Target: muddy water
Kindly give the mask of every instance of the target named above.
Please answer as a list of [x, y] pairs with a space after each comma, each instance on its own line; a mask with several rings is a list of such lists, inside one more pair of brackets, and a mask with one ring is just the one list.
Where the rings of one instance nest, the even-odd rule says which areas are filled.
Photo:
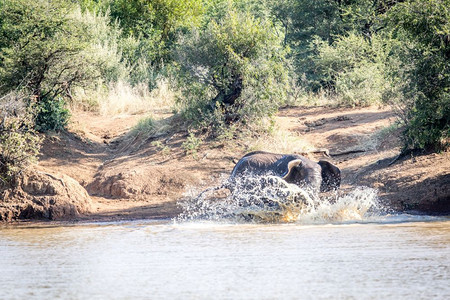
[[0, 299], [264, 299], [450, 299], [450, 218], [417, 217], [403, 216], [389, 216], [365, 222], [314, 225], [286, 224], [281, 225], [225, 224], [210, 222], [198, 222], [178, 224], [171, 221], [88, 224], [72, 226], [31, 226], [0, 227]]

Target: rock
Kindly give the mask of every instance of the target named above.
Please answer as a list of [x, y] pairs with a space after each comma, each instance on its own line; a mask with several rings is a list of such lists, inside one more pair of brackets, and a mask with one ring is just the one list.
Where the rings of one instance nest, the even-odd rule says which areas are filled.
[[184, 191], [185, 187], [196, 180], [190, 173], [183, 169], [170, 167], [146, 165], [148, 166], [139, 166], [138, 171], [133, 168], [119, 170], [113, 169], [102, 170], [96, 174], [95, 179], [87, 185], [87, 189], [91, 195], [116, 199], [131, 199], [136, 200], [153, 199], [157, 196], [163, 196], [178, 195]]
[[304, 124], [308, 127], [316, 127], [324, 125], [328, 121], [324, 118], [319, 119], [314, 121], [305, 121]]
[[86, 190], [74, 179], [66, 175], [55, 175], [43, 172], [35, 171], [28, 171], [20, 176], [15, 187], [4, 190], [0, 193], [0, 221], [4, 221], [9, 222], [13, 220], [24, 219], [38, 219], [57, 220], [72, 219], [90, 212], [92, 208], [92, 202]]

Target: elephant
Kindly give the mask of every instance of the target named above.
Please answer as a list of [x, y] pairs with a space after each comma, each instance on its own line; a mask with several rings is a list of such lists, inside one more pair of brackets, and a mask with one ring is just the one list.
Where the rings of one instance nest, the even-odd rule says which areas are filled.
[[255, 151], [247, 154], [238, 161], [233, 170], [230, 177], [231, 179], [249, 174], [260, 175], [273, 175], [284, 179], [286, 182], [295, 184], [303, 188], [310, 188], [316, 195], [320, 192], [325, 192], [335, 190], [340, 187], [341, 179], [341, 173], [340, 169], [328, 161], [322, 160], [315, 162], [303, 156], [294, 154], [280, 154], [261, 151]]

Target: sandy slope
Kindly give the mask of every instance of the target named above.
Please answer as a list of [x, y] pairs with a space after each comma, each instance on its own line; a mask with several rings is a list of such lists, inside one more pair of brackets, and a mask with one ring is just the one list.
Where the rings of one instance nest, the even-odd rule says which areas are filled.
[[[363, 185], [377, 188], [382, 199], [388, 206], [398, 210], [408, 209], [439, 213], [448, 213], [450, 198], [450, 160], [449, 153], [404, 158], [389, 166], [399, 152], [398, 130], [388, 128], [395, 118], [390, 109], [374, 107], [351, 109], [320, 107], [310, 108], [294, 107], [281, 110], [276, 118], [277, 130], [274, 137], [266, 137], [259, 140], [236, 140], [224, 143], [216, 142], [203, 143], [196, 156], [186, 155], [181, 146], [188, 134], [176, 126], [177, 122], [167, 114], [157, 116], [173, 126], [170, 132], [148, 136], [132, 136], [127, 133], [144, 115], [126, 115], [109, 118], [85, 112], [74, 113], [69, 132], [51, 135], [45, 141], [37, 169], [45, 172], [68, 175], [80, 183], [88, 192], [92, 200], [92, 213], [76, 219], [105, 220], [140, 218], [168, 218], [180, 213], [175, 201], [192, 187], [203, 187], [218, 184], [221, 178], [228, 175], [237, 160], [249, 150], [263, 150], [283, 152], [309, 153], [310, 158], [317, 159], [325, 157], [341, 168], [343, 175], [343, 187]], [[151, 142], [158, 141], [159, 145]]]

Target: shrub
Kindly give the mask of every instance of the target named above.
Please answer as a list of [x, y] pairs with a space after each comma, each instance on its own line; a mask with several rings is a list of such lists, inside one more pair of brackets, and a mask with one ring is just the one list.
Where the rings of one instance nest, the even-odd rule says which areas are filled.
[[133, 135], [140, 135], [138, 134], [150, 135], [153, 133], [154, 133], [156, 127], [155, 125], [155, 121], [152, 117], [149, 117], [139, 120], [138, 124], [132, 128], [131, 133]]
[[365, 36], [351, 32], [345, 36], [340, 36], [334, 43], [330, 45], [325, 41], [316, 38], [313, 43], [314, 47], [318, 53], [314, 61], [317, 73], [322, 80], [322, 85], [335, 93], [341, 104], [352, 106], [359, 105], [368, 105], [381, 102], [384, 89], [388, 83], [385, 74], [385, 65], [392, 43], [389, 37], [378, 35], [373, 35], [370, 40]]
[[146, 64], [159, 71], [162, 69], [165, 63], [171, 62], [171, 57], [170, 53], [177, 36], [177, 31], [192, 27], [200, 22], [202, 15], [202, 6], [204, 1], [198, 0], [154, 0], [150, 1], [134, 0], [118, 0], [110, 2], [111, 17], [119, 20], [124, 32], [125, 41], [128, 47], [125, 47], [125, 55], [131, 64], [132, 70], [132, 77], [139, 77], [153, 74], [147, 73], [139, 67]]
[[181, 146], [185, 151], [187, 155], [190, 154], [195, 158], [197, 158], [197, 152], [199, 148], [202, 143], [202, 141], [201, 139], [196, 137], [193, 132], [190, 132], [185, 142], [183, 142]]
[[255, 18], [248, 14], [244, 14], [231, 9], [219, 23], [213, 20], [202, 30], [195, 30], [181, 38], [176, 53], [177, 60], [180, 68], [180, 75], [178, 79], [178, 86], [182, 92], [182, 97], [178, 98], [178, 103], [186, 119], [197, 125], [208, 126], [215, 133], [221, 127], [238, 122], [242, 124], [251, 123], [273, 114], [286, 99], [286, 94], [289, 87], [287, 61], [285, 57], [286, 51], [282, 45], [283, 38], [276, 31], [273, 25], [267, 20]]
[[366, 106], [378, 103], [381, 103], [383, 91], [386, 84], [387, 84], [383, 73], [377, 65], [373, 64], [362, 64], [348, 71], [338, 74], [336, 78], [336, 85], [335, 90], [338, 100], [341, 105], [352, 106]]
[[414, 149], [441, 150], [447, 148], [450, 144], [450, 46], [450, 0], [436, 0], [424, 1], [412, 0], [404, 3], [400, 3], [393, 8], [388, 16], [389, 21], [400, 44], [399, 56], [401, 72], [395, 73], [400, 84], [394, 95], [396, 99], [395, 106], [400, 107], [399, 115], [405, 126], [404, 139], [404, 150]]
[[168, 156], [170, 154], [171, 150], [171, 148], [169, 146], [165, 145], [160, 141], [155, 141], [151, 142], [151, 145], [155, 147], [157, 151], [161, 153], [164, 156]]
[[[314, 63], [318, 53], [316, 47], [311, 47], [317, 39], [324, 41], [330, 45], [339, 40], [342, 36], [346, 36], [351, 32], [369, 39], [375, 34], [379, 33], [384, 27], [381, 15], [398, 1], [382, 1], [364, 0], [352, 1], [322, 0], [268, 0], [272, 9], [272, 13], [276, 21], [280, 24], [282, 29], [285, 34], [285, 43], [291, 47], [298, 75], [304, 74], [309, 83], [308, 88], [314, 92], [327, 88], [323, 73], [317, 72], [317, 65]], [[352, 48], [351, 44], [347, 45]]]
[[129, 137], [130, 136], [134, 138], [139, 138], [143, 144], [149, 140], [162, 136], [166, 135], [172, 129], [173, 123], [173, 118], [160, 119], [155, 119], [151, 116], [150, 116], [143, 119], [139, 120], [138, 124], [133, 127], [129, 133]]
[[[88, 11], [82, 12], [73, 2], [64, 0], [46, 1], [16, 0], [6, 0], [1, 2], [0, 17], [1, 22], [0, 31], [0, 93], [5, 94], [19, 87], [25, 87], [36, 100], [40, 115], [38, 121], [40, 129], [61, 127], [64, 117], [68, 117], [59, 98], [63, 97], [72, 101], [72, 91], [76, 88], [92, 88], [104, 82], [115, 81], [127, 75], [127, 69], [122, 61], [117, 41], [120, 34], [117, 24], [109, 24], [109, 17], [104, 14], [95, 14]], [[50, 120], [51, 116], [63, 118], [56, 120]], [[43, 124], [48, 120], [52, 124]]]
[[30, 106], [26, 106], [20, 95], [12, 93], [0, 98], [0, 187], [4, 187], [13, 183], [16, 176], [22, 171], [31, 163], [35, 161], [39, 151], [41, 140], [34, 129], [33, 114]]
[[35, 127], [38, 131], [42, 132], [51, 131], [60, 131], [65, 129], [68, 123], [70, 115], [69, 111], [66, 107], [66, 103], [62, 97], [58, 97], [54, 99], [50, 99], [49, 97], [45, 97], [37, 104], [36, 108], [36, 112]]
[[13, 90], [23, 82], [27, 82], [27, 86], [33, 95], [37, 97], [38, 102], [41, 97], [54, 97], [68, 91], [72, 85], [85, 80], [90, 80], [97, 75], [95, 70], [84, 57], [80, 55], [83, 50], [87, 48], [89, 35], [88, 28], [81, 22], [75, 19], [71, 13], [74, 8], [69, 2], [60, 0], [52, 1], [6, 0], [0, 12], [0, 18], [3, 22], [0, 34], [4, 42], [0, 54], [0, 81], [4, 85], [0, 85], [7, 92]]
[[[122, 32], [117, 21], [110, 23], [110, 16], [108, 12], [92, 12], [86, 11], [82, 12], [79, 8], [75, 8], [71, 15], [75, 22], [83, 25], [86, 29], [85, 37], [87, 40], [86, 48], [80, 53], [81, 58], [81, 62], [85, 64], [83, 72], [89, 71], [92, 77], [87, 77], [86, 80], [75, 82], [76, 85], [84, 87], [91, 87], [95, 81], [90, 81], [94, 78], [107, 83], [121, 80], [128, 79], [130, 75], [131, 69], [129, 62], [123, 55], [124, 49], [124, 45], [121, 36]], [[90, 68], [96, 68], [94, 73]]]

